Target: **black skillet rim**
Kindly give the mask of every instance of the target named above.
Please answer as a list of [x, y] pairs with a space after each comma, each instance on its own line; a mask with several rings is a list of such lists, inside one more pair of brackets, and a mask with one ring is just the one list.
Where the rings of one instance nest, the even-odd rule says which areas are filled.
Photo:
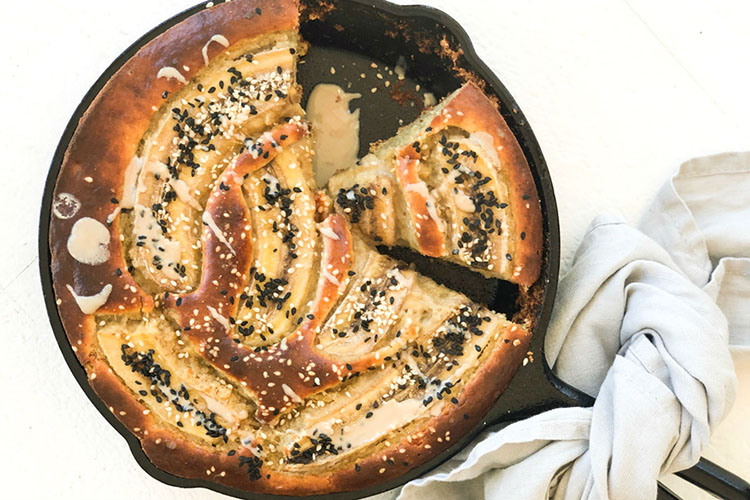
[[[68, 341], [58, 313], [53, 289], [48, 241], [52, 196], [64, 155], [80, 118], [112, 75], [145, 44], [175, 24], [206, 8], [206, 3], [201, 3], [178, 14], [163, 22], [138, 39], [113, 61], [87, 92], [68, 123], [54, 154], [45, 185], [40, 215], [39, 252], [40, 274], [46, 307], [52, 329], [65, 360], [79, 385], [95, 407], [126, 441], [135, 459], [142, 469], [160, 482], [179, 487], [201, 487], [239, 498], [267, 499], [300, 498], [278, 495], [260, 494], [228, 487], [204, 480], [183, 478], [160, 470], [150, 462], [142, 450], [138, 440], [107, 408], [88, 383], [86, 373], [78, 361]], [[467, 34], [455, 20], [438, 9], [419, 5], [399, 6], [383, 0], [346, 0], [351, 2], [379, 10], [388, 15], [405, 19], [422, 17], [441, 25], [459, 42], [469, 67], [484, 80], [502, 104], [505, 118], [519, 141], [532, 170], [542, 204], [545, 229], [544, 284], [544, 296], [543, 303], [538, 313], [534, 337], [543, 339], [553, 307], [559, 269], [560, 239], [557, 206], [550, 176], [538, 142], [517, 103], [495, 75], [477, 55]], [[428, 472], [455, 454], [488, 425], [509, 419], [507, 413], [490, 411], [481, 424], [451, 447], [432, 459], [396, 479], [359, 490], [303, 498], [359, 498], [376, 494], [399, 486]], [[542, 353], [542, 362], [537, 364], [551, 389], [563, 396], [562, 400], [548, 397], [543, 403], [559, 406], [581, 403], [580, 394], [552, 375]], [[543, 342], [538, 345], [543, 349]]]

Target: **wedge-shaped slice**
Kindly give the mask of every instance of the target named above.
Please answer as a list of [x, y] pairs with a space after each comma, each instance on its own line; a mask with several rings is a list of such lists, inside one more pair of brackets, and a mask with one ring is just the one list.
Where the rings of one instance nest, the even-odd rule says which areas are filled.
[[494, 104], [479, 88], [470, 83], [447, 97], [439, 105], [424, 113], [417, 121], [401, 130], [398, 135], [378, 146], [355, 166], [338, 173], [329, 180], [328, 189], [334, 201], [334, 209], [344, 214], [364, 235], [377, 244], [409, 246], [425, 255], [446, 259], [471, 268], [489, 277], [497, 277], [529, 287], [538, 278], [541, 261], [542, 235], [541, 210], [534, 181], [520, 146]]

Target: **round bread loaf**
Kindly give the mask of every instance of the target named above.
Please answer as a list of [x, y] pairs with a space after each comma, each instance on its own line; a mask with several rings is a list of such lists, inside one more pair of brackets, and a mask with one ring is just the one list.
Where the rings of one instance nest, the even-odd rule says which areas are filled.
[[[374, 249], [377, 224], [354, 221], [340, 196], [388, 218], [406, 217], [389, 243], [412, 242], [422, 253], [444, 257], [455, 244], [455, 209], [465, 211], [478, 203], [473, 194], [440, 196], [440, 213], [429, 218], [439, 226], [440, 253], [415, 230], [430, 192], [408, 189], [428, 174], [416, 170], [422, 142], [436, 142], [446, 149], [446, 135], [432, 135], [398, 150], [394, 169], [387, 168], [393, 199], [385, 186], [369, 186], [349, 196], [362, 173], [357, 167], [338, 175], [333, 198], [315, 188], [311, 158], [314, 133], [306, 122], [295, 77], [296, 63], [305, 50], [297, 31], [298, 6], [294, 0], [236, 0], [199, 11], [146, 44], [111, 77], [82, 118], [66, 152], [55, 188], [49, 238], [55, 295], [66, 334], [97, 395], [140, 441], [147, 456], [158, 468], [180, 477], [202, 479], [253, 492], [305, 495], [354, 490], [396, 478], [440, 453], [478, 424], [505, 387], [527, 353], [530, 326], [515, 323]], [[541, 224], [533, 181], [501, 116], [488, 110], [479, 89], [467, 86], [440, 108], [452, 114], [442, 125], [465, 152], [485, 129], [494, 142], [482, 156], [503, 163], [484, 166], [496, 196], [508, 198], [508, 231], [490, 250], [489, 262], [510, 260], [499, 249], [515, 258], [516, 267], [498, 266], [500, 276], [528, 286], [538, 277]], [[463, 260], [457, 261], [493, 275], [492, 268]]]

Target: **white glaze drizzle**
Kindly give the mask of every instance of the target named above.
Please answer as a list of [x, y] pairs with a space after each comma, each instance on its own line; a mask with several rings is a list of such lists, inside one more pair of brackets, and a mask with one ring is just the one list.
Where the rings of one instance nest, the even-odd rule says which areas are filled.
[[415, 192], [420, 194], [424, 197], [426, 201], [425, 205], [429, 215], [439, 226], [441, 221], [438, 214], [431, 196], [427, 187], [424, 181], [420, 181], [415, 183], [407, 184], [404, 188], [404, 193]]
[[292, 402], [297, 403], [303, 402], [302, 401], [302, 400], [298, 394], [291, 389], [292, 388], [287, 385], [288, 384], [282, 383], [282, 389], [286, 395], [290, 398]]
[[219, 34], [215, 34], [210, 38], [202, 48], [202, 53], [205, 66], [209, 65], [208, 50], [209, 45], [213, 42], [219, 43], [221, 45], [225, 48], [229, 46], [229, 42], [224, 36]]
[[230, 424], [235, 424], [239, 420], [239, 416], [224, 404], [204, 393], [200, 393], [204, 400], [209, 411], [219, 416]]
[[76, 197], [69, 193], [61, 193], [57, 195], [53, 205], [53, 212], [55, 216], [63, 220], [71, 218], [75, 216], [80, 208], [81, 204], [79, 200]]
[[65, 285], [73, 297], [81, 311], [85, 314], [92, 314], [97, 311], [100, 307], [106, 303], [112, 290], [112, 284], [106, 284], [101, 291], [94, 295], [90, 296], [84, 296], [78, 295], [70, 285]]
[[494, 138], [489, 133], [482, 131], [477, 131], [472, 133], [467, 140], [473, 148], [478, 149], [480, 154], [487, 156], [491, 161], [495, 168], [501, 168], [501, 163], [496, 149], [494, 146]]
[[333, 284], [337, 286], [341, 286], [341, 282], [334, 276], [325, 268], [324, 267], [321, 271], [321, 275], [326, 279]]
[[183, 84], [187, 84], [187, 81], [183, 75], [177, 69], [173, 67], [165, 66], [160, 69], [157, 74], [157, 79], [160, 78], [175, 79]]
[[237, 255], [235, 251], [224, 235], [220, 228], [217, 225], [211, 215], [208, 211], [204, 211], [202, 216], [202, 220], [211, 230], [218, 240], [229, 248], [233, 255]]
[[166, 164], [158, 161], [153, 161], [148, 164], [148, 171], [146, 172], [158, 175], [160, 179], [166, 179], [167, 184], [172, 188], [180, 200], [189, 205], [193, 208], [199, 211], [203, 209], [199, 202], [191, 195], [189, 185], [183, 179], [176, 179], [172, 177]]
[[274, 196], [279, 193], [280, 187], [280, 183], [278, 179], [274, 176], [268, 173], [264, 173], [261, 177], [261, 179], [268, 187], [268, 191], [269, 195]]
[[106, 219], [106, 223], [107, 225], [111, 225], [114, 221], [121, 211], [121, 206], [117, 206], [107, 217]]
[[335, 432], [337, 444], [347, 448], [351, 443], [351, 449], [355, 449], [376, 440], [390, 432], [400, 428], [407, 424], [420, 414], [424, 408], [421, 399], [412, 398], [400, 401], [393, 400], [381, 403], [378, 409], [373, 411], [371, 418], [361, 418], [343, 427], [342, 432]]
[[323, 236], [332, 240], [340, 240], [339, 235], [335, 233], [332, 229], [326, 226], [323, 226], [318, 229]]
[[470, 197], [466, 195], [463, 191], [460, 190], [453, 195], [454, 201], [456, 207], [461, 210], [468, 213], [474, 213], [476, 210], [476, 208]]
[[108, 261], [110, 254], [108, 247], [110, 239], [110, 233], [106, 226], [93, 218], [87, 217], [83, 217], [76, 221], [71, 230], [70, 236], [67, 241], [67, 248], [70, 255], [78, 262], [89, 265], [98, 265]]
[[143, 166], [143, 158], [134, 155], [126, 169], [124, 177], [122, 198], [120, 201], [120, 208], [130, 209], [134, 207], [137, 191], [137, 181], [141, 170]]
[[324, 187], [328, 180], [336, 171], [352, 166], [356, 161], [359, 148], [359, 108], [353, 112], [349, 112], [349, 102], [362, 96], [357, 93], [347, 93], [339, 86], [332, 84], [324, 83], [316, 86], [311, 92], [307, 106], [307, 117], [312, 123], [316, 138], [315, 145], [315, 154], [313, 158], [316, 181], [319, 187]]
[[191, 195], [189, 187], [186, 182], [180, 179], [174, 179], [170, 178], [169, 183], [172, 188], [175, 192], [180, 200], [189, 205], [194, 209], [199, 211], [203, 209], [199, 202]]
[[209, 305], [207, 308], [211, 316], [225, 328], [225, 330], [230, 331], [231, 327], [230, 323], [227, 318], [222, 315], [213, 307]]

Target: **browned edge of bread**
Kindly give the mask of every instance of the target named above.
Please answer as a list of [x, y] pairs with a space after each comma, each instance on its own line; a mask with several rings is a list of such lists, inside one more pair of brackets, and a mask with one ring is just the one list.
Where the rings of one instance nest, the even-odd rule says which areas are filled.
[[514, 213], [516, 232], [513, 236], [518, 241], [513, 264], [521, 268], [514, 277], [516, 282], [526, 287], [530, 286], [538, 279], [541, 269], [543, 234], [541, 208], [536, 186], [527, 161], [518, 141], [494, 104], [474, 83], [468, 82], [451, 100], [440, 115], [433, 120], [432, 127], [437, 128], [441, 125], [456, 126], [471, 132], [480, 131], [485, 132], [492, 136], [496, 152], [500, 160], [503, 176], [508, 180], [507, 184], [510, 206], [515, 209]]

